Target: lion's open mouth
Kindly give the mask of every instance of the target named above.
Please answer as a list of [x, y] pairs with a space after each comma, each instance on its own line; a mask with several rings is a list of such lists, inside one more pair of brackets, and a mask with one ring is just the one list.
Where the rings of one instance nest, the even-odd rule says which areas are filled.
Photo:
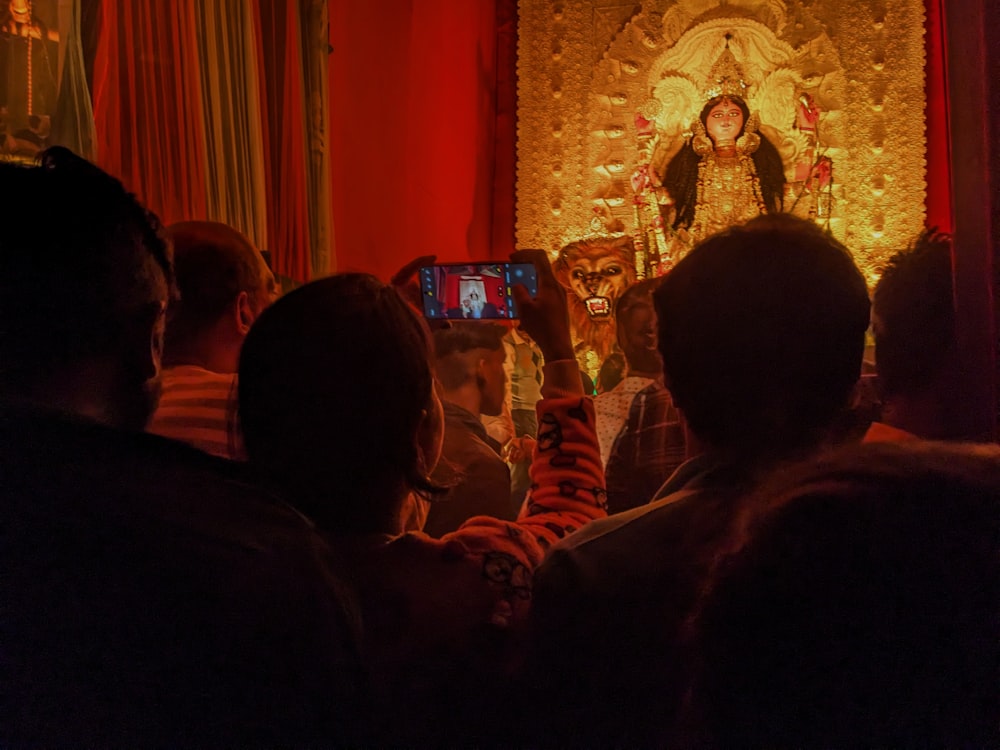
[[608, 297], [598, 296], [594, 296], [586, 299], [584, 302], [589, 315], [593, 318], [602, 318], [611, 316], [611, 301]]

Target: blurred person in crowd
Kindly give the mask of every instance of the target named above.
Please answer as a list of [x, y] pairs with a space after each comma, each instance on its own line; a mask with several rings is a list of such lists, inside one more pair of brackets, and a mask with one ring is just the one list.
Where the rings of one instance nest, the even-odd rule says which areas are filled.
[[687, 459], [660, 489], [652, 503], [595, 522], [555, 547], [537, 574], [527, 683], [540, 695], [560, 695], [558, 707], [546, 706], [531, 723], [547, 742], [564, 743], [576, 738], [594, 745], [648, 745], [679, 705], [675, 644], [680, 625], [695, 603], [711, 563], [743, 498], [772, 470], [826, 448], [859, 376], [869, 318], [866, 282], [846, 248], [814, 224], [784, 213], [759, 217], [702, 241], [667, 274], [653, 295], [665, 384], [685, 424]]
[[235, 460], [246, 460], [238, 420], [236, 377], [240, 348], [254, 320], [277, 297], [278, 289], [274, 276], [253, 244], [235, 229], [217, 222], [192, 221], [175, 224], [167, 229], [167, 237], [172, 242], [176, 277], [180, 296], [169, 308], [164, 343], [161, 399], [149, 426], [150, 432], [186, 442], [208, 453]]
[[0, 580], [2, 659], [0, 663], [0, 743], [3, 747], [324, 745], [351, 742], [359, 708], [357, 643], [350, 601], [319, 560], [323, 543], [301, 516], [238, 478], [233, 464], [142, 431], [156, 405], [166, 308], [175, 291], [169, 248], [156, 219], [114, 178], [65, 149], [52, 148], [33, 167], [0, 163], [0, 199], [13, 218], [0, 229]]
[[931, 230], [921, 234], [910, 248], [891, 257], [873, 292], [872, 313], [878, 390], [882, 404], [880, 418], [868, 431], [865, 440], [904, 440], [919, 437], [927, 439], [952, 439], [958, 437], [950, 430], [957, 401], [962, 395], [954, 379], [954, 360], [957, 356], [950, 237]]
[[383, 720], [375, 722], [369, 742], [376, 745], [479, 745], [497, 742], [513, 728], [500, 712], [507, 703], [508, 673], [512, 667], [531, 599], [532, 573], [551, 544], [604, 513], [603, 479], [594, 432], [592, 403], [583, 396], [570, 338], [566, 300], [541, 250], [514, 253], [517, 262], [535, 262], [539, 273], [538, 297], [532, 300], [522, 287], [514, 287], [523, 324], [538, 344], [546, 360], [539, 413], [540, 435], [533, 468], [534, 488], [517, 522], [479, 516], [438, 540], [418, 532], [403, 533], [401, 514], [412, 491], [432, 498], [447, 490], [433, 481], [445, 431], [443, 410], [434, 381], [432, 338], [422, 318], [395, 289], [366, 274], [340, 274], [304, 285], [265, 311], [251, 330], [241, 354], [239, 389], [244, 432], [251, 465], [259, 477], [316, 522], [331, 542], [337, 568], [348, 571], [359, 592], [364, 620], [367, 663]]
[[597, 429], [608, 480], [608, 513], [616, 513], [648, 503], [666, 480], [685, 459], [684, 432], [670, 395], [663, 384], [662, 360], [657, 349], [656, 318], [651, 295], [660, 283], [660, 278], [637, 283], [625, 290], [616, 303], [617, 342], [624, 355], [627, 368], [625, 377], [614, 389], [595, 397]]
[[456, 530], [467, 520], [480, 514], [513, 521], [517, 514], [510, 506], [510, 473], [500, 454], [501, 446], [489, 436], [478, 415], [498, 416], [502, 411], [506, 382], [504, 366], [505, 352], [502, 339], [505, 329], [495, 324], [455, 322], [451, 327], [437, 329], [433, 334], [436, 377], [444, 415], [444, 431], [441, 458], [431, 477], [434, 482], [449, 489], [431, 503], [423, 529], [429, 536], [438, 537]]
[[512, 440], [506, 447], [506, 457], [511, 467], [511, 505], [515, 513], [520, 509], [531, 482], [529, 470], [538, 429], [535, 408], [536, 403], [540, 400], [544, 358], [538, 346], [519, 322], [508, 333], [504, 340], [507, 357], [505, 364], [509, 386], [507, 395], [513, 428]]
[[726, 554], [718, 563], [684, 650], [692, 656], [694, 686], [676, 747], [997, 747], [1000, 741], [1000, 452], [995, 446], [966, 446], [912, 442], [853, 446], [774, 477], [745, 508]]

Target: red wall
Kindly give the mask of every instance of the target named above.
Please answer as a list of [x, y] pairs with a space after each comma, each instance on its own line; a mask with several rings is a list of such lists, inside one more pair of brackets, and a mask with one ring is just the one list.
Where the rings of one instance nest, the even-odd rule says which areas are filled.
[[330, 4], [331, 39], [330, 86], [332, 121], [333, 209], [338, 270], [362, 269], [386, 278], [407, 261], [419, 255], [435, 254], [441, 262], [491, 258], [496, 98], [496, 0], [457, 2], [453, 0], [387, 0], [383, 3], [343, 2]]

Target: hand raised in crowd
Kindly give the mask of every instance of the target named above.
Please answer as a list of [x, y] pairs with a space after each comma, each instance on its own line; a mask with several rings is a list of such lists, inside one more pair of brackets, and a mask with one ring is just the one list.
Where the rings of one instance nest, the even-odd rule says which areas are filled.
[[526, 435], [521, 437], [511, 439], [504, 448], [503, 458], [511, 463], [518, 463], [524, 461], [530, 460], [535, 449], [536, 441], [533, 437]]
[[513, 292], [521, 321], [521, 327], [538, 345], [546, 362], [575, 359], [571, 339], [566, 292], [554, 276], [547, 254], [542, 250], [517, 250], [510, 255], [513, 263], [532, 263], [536, 267], [538, 284], [536, 297], [532, 298], [524, 285], [514, 285]]
[[422, 267], [434, 265], [437, 256], [431, 255], [417, 257], [410, 261], [397, 271], [390, 280], [390, 284], [395, 287], [404, 299], [422, 313], [422, 298], [420, 284], [418, 277], [418, 270]]

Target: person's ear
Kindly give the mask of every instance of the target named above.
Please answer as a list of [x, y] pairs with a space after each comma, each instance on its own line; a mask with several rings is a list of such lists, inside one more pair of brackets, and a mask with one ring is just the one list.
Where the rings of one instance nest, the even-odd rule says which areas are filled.
[[131, 361], [131, 370], [139, 375], [145, 380], [151, 379], [159, 373], [162, 361], [165, 324], [165, 305], [160, 303], [152, 303], [143, 307], [130, 316], [123, 342], [124, 350]]
[[250, 296], [247, 291], [241, 291], [238, 296], [235, 303], [234, 310], [237, 329], [241, 335], [246, 336], [255, 318], [254, 310]]
[[487, 363], [485, 358], [481, 357], [477, 359], [475, 372], [476, 382], [480, 391], [483, 391], [487, 383], [486, 370]]
[[421, 469], [427, 476], [433, 471], [440, 459], [442, 448], [444, 429], [444, 425], [440, 402], [436, 397], [432, 397], [426, 408], [422, 410], [420, 419], [415, 436], [417, 456], [422, 465]]

